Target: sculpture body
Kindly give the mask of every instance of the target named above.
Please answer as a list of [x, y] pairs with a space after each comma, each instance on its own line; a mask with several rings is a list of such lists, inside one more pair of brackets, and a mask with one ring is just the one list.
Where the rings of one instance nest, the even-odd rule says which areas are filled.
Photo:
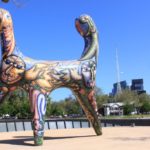
[[90, 17], [86, 15], [84, 15], [75, 20], [75, 24], [78, 31], [85, 40], [85, 46], [81, 57], [79, 60], [67, 61], [42, 61], [34, 60], [30, 58], [24, 56], [16, 49], [15, 45], [15, 41], [11, 16], [8, 11], [0, 8], [0, 28], [1, 44], [2, 56], [0, 72], [0, 88], [1, 92], [0, 97], [0, 103], [4, 100], [5, 96], [17, 88], [24, 88], [28, 93], [30, 100], [31, 107], [31, 111], [33, 114], [33, 124], [35, 145], [40, 145], [43, 143], [44, 127], [44, 118], [46, 110], [47, 97], [50, 93], [53, 90], [60, 87], [66, 87], [72, 90], [81, 106], [84, 110], [87, 117], [91, 123], [97, 135], [102, 135], [100, 123], [98, 119], [97, 108], [95, 96], [95, 79], [97, 62], [98, 50], [98, 34], [94, 23]]

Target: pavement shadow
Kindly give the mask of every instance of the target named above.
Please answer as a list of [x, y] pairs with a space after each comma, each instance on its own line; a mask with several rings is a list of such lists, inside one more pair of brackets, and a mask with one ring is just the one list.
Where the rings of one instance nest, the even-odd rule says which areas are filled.
[[[14, 136], [13, 138], [15, 139], [10, 139], [6, 140], [8, 139], [4, 140], [0, 140], [0, 144], [5, 144], [18, 145], [31, 146], [35, 146], [33, 141], [34, 141], [33, 136]], [[86, 135], [84, 136], [73, 136], [59, 137], [44, 137], [44, 140], [61, 140], [65, 139], [78, 138], [93, 137], [97, 135]], [[26, 143], [28, 142], [33, 142], [31, 143]]]
[[145, 141], [150, 140], [150, 137], [113, 137], [115, 138], [111, 138], [109, 139], [114, 140], [117, 141], [115, 140], [122, 141]]
[[31, 146], [35, 146], [33, 144], [27, 143], [26, 142], [34, 141], [33, 140], [33, 136], [32, 138], [30, 137], [24, 137], [26, 138], [15, 139], [17, 138], [11, 139], [6, 140], [8, 139], [5, 140], [0, 140], [0, 144], [5, 144], [18, 145], [22, 145]]

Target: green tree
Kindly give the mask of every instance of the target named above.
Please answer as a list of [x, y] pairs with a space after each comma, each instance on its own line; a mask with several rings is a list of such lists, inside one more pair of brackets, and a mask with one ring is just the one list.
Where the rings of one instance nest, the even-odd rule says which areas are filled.
[[138, 109], [139, 107], [139, 112], [142, 113], [146, 113], [150, 112], [150, 95], [149, 95], [145, 93], [141, 94], [139, 96], [139, 105]]
[[58, 102], [52, 102], [51, 105], [51, 115], [57, 116], [62, 115], [65, 113], [65, 110], [62, 104], [62, 101]]
[[97, 87], [96, 88], [95, 90], [96, 94], [95, 92], [97, 104], [98, 108], [102, 108], [103, 106], [103, 104], [108, 103], [110, 101], [110, 97], [106, 94], [104, 94], [101, 88]]
[[117, 102], [123, 102], [124, 104], [124, 114], [129, 114], [136, 109], [137, 113], [145, 113], [150, 112], [150, 95], [146, 94], [147, 93], [139, 94], [135, 91], [127, 90], [123, 90], [121, 94], [115, 96], [115, 98]]
[[103, 106], [103, 104], [108, 103], [110, 98], [109, 96], [105, 94], [106, 95], [96, 95], [96, 99], [98, 108], [104, 107]]
[[11, 116], [15, 116], [19, 118], [27, 118], [31, 117], [31, 115], [29, 103], [28, 94], [22, 89], [18, 89], [12, 92], [8, 95], [6, 97], [4, 101], [0, 106], [0, 112], [1, 116], [3, 114], [9, 114]]
[[79, 104], [77, 100], [71, 96], [70, 96], [64, 100], [64, 103], [65, 111], [67, 115], [72, 114], [82, 114], [82, 109]]
[[129, 104], [135, 104], [136, 105], [139, 101], [139, 100], [137, 92], [129, 90], [130, 89], [125, 89], [127, 90], [123, 90], [122, 93], [119, 94], [114, 97], [115, 98], [117, 102], [122, 102], [126, 104], [126, 103]]
[[127, 103], [123, 106], [124, 115], [130, 115], [135, 109], [133, 104]]

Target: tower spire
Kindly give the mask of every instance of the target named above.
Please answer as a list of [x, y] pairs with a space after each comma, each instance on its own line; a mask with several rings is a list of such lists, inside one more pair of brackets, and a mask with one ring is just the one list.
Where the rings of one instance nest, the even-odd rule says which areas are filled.
[[119, 62], [118, 53], [118, 49], [116, 47], [116, 66], [117, 80], [117, 89], [116, 94], [118, 94], [122, 93], [120, 82], [120, 73]]

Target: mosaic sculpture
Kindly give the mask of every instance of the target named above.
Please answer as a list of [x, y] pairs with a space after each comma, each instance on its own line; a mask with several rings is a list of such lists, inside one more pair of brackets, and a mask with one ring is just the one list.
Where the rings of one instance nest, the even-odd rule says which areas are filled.
[[1, 45], [2, 55], [0, 73], [0, 103], [4, 100], [6, 95], [10, 94], [13, 91], [18, 88], [22, 88], [27, 91], [30, 99], [31, 109], [32, 114], [33, 112], [33, 123], [34, 141], [35, 145], [42, 145], [43, 141], [44, 131], [44, 119], [46, 108], [47, 98], [51, 91], [57, 88], [61, 87], [65, 87], [69, 88], [73, 92], [86, 115], [88, 119], [91, 123], [97, 135], [102, 135], [101, 129], [100, 122], [98, 118], [97, 108], [95, 96], [95, 79], [97, 62], [98, 50], [98, 34], [94, 23], [91, 18], [87, 15], [83, 15], [75, 20], [75, 25], [77, 29], [80, 34], [84, 39], [85, 45], [81, 58], [77, 60], [69, 61], [42, 61], [34, 60], [30, 58], [26, 57], [20, 52], [16, 48], [12, 21], [11, 16], [8, 11], [0, 8], [0, 29]]

